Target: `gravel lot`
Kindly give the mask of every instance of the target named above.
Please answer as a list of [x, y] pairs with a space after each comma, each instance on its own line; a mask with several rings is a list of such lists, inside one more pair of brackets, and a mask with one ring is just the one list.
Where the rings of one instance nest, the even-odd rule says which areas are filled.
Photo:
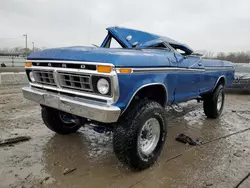
[[[167, 116], [169, 123], [167, 144], [158, 163], [151, 168], [142, 172], [131, 172], [118, 162], [112, 151], [112, 134], [98, 134], [87, 126], [81, 129], [78, 133], [67, 136], [56, 135], [45, 127], [41, 119], [40, 106], [23, 98], [21, 91], [21, 86], [11, 86], [7, 87], [0, 87], [0, 139], [26, 135], [31, 136], [31, 140], [12, 145], [0, 146], [0, 188], [11, 187], [58, 187], [62, 188], [67, 187], [75, 188], [90, 187], [139, 187], [179, 187], [183, 188], [188, 187], [202, 188], [207, 187], [232, 188], [240, 184], [239, 188], [250, 188], [250, 182], [250, 142], [250, 95], [227, 94], [224, 112], [221, 118], [216, 120], [206, 119], [202, 109], [202, 103], [197, 103], [193, 101], [183, 105], [184, 111], [180, 113], [169, 111]], [[199, 146], [186, 145], [175, 141], [175, 137], [181, 133], [185, 133], [194, 139], [199, 138], [204, 143]], [[63, 171], [74, 169], [71, 173], [64, 175]], [[245, 177], [245, 181], [241, 182]]]

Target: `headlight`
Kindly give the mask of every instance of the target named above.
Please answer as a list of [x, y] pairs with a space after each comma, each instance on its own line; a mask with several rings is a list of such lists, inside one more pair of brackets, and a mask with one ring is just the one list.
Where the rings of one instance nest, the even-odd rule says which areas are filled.
[[29, 77], [32, 82], [35, 82], [35, 79], [32, 71], [29, 72]]
[[109, 91], [109, 86], [110, 88], [109, 83], [106, 79], [102, 78], [98, 80], [97, 84], [97, 88], [99, 92], [100, 93], [104, 95], [106, 95]]

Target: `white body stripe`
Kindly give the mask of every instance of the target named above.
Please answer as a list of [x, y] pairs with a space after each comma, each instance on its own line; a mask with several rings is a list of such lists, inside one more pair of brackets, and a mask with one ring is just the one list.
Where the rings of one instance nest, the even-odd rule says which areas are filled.
[[[234, 70], [234, 67], [205, 67], [205, 69], [186, 68], [171, 67], [164, 67], [160, 68], [129, 68], [127, 69], [132, 69], [132, 72], [127, 74], [135, 73], [142, 73], [159, 72], [199, 72], [212, 71], [229, 70]], [[115, 68], [118, 73], [120, 73], [120, 69], [123, 69], [121, 68]], [[126, 74], [127, 73], [124, 73], [122, 74]]]

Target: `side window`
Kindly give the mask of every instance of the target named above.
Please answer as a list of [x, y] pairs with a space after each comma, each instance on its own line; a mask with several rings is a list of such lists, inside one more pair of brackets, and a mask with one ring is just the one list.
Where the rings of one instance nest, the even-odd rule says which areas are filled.
[[184, 56], [191, 54], [190, 51], [188, 51], [185, 47], [178, 45], [174, 44], [170, 44], [169, 42], [169, 44], [175, 51]]
[[154, 48], [163, 49], [169, 51], [171, 51], [169, 47], [168, 47], [162, 43], [155, 45]]
[[187, 54], [186, 53], [186, 52], [180, 49], [176, 48], [176, 51], [183, 55]]
[[171, 51], [171, 50], [168, 46], [163, 43], [158, 43], [158, 44], [150, 46], [147, 48], [159, 49], [160, 50], [164, 50]]

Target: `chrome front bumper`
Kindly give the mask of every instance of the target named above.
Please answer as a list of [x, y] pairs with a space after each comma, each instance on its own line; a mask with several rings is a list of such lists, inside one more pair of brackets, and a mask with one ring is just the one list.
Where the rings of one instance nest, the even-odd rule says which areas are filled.
[[49, 93], [43, 90], [37, 90], [30, 87], [24, 87], [23, 89], [22, 87], [23, 95], [25, 98], [43, 105], [47, 106], [66, 112], [82, 117], [93, 120], [105, 123], [112, 123], [117, 121], [119, 117], [121, 112], [120, 108], [119, 108], [115, 106], [109, 106], [100, 102], [95, 102], [91, 100], [76, 98], [75, 97], [63, 96], [55, 94]]

